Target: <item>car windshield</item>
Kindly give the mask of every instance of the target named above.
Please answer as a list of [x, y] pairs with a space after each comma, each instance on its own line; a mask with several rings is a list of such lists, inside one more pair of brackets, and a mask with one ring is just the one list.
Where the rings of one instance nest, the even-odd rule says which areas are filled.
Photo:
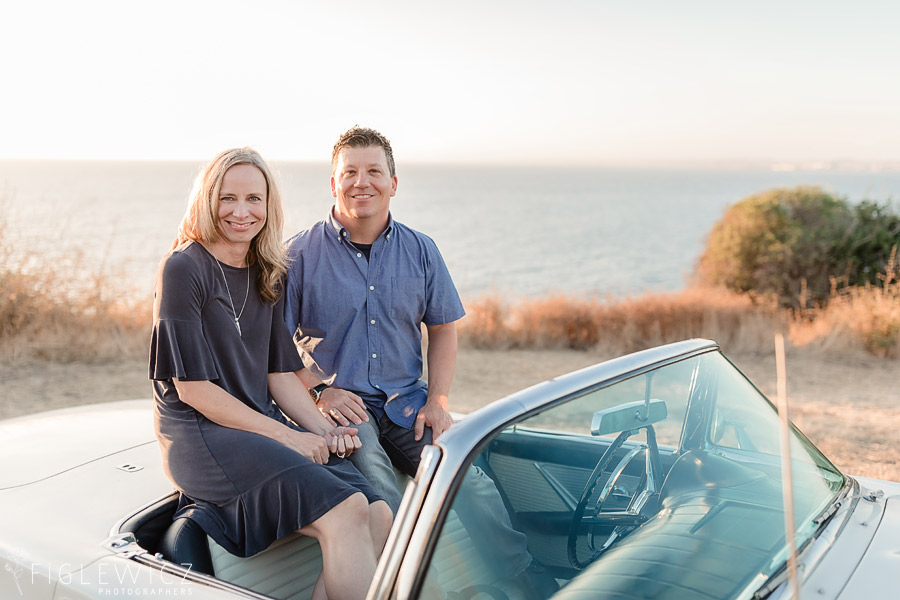
[[[600, 381], [577, 394], [549, 400], [541, 412], [529, 414], [487, 440], [469, 467], [437, 539], [424, 587], [440, 595], [485, 593], [487, 597], [553, 597], [555, 588], [584, 592], [586, 597], [747, 597], [784, 564], [788, 555], [783, 504], [780, 422], [775, 406], [720, 353], [712, 351], [608, 381]], [[817, 519], [845, 485], [845, 477], [801, 434], [792, 428], [789, 447], [791, 463], [796, 542], [799, 547], [815, 533]], [[481, 498], [469, 491], [469, 480], [488, 477], [507, 508], [500, 526], [478, 523], [476, 515]], [[523, 537], [533, 564], [527, 571], [515, 537], [502, 532], [507, 525]]]

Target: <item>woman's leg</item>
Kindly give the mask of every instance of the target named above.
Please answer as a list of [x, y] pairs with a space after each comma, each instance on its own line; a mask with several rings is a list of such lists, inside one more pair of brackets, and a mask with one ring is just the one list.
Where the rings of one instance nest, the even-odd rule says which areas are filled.
[[380, 557], [392, 526], [393, 518], [393, 514], [388, 504], [384, 501], [379, 500], [369, 505], [369, 524], [374, 548], [376, 555]]
[[[317, 520], [300, 529], [299, 533], [316, 538], [320, 544], [323, 560], [323, 570], [322, 577], [326, 594], [329, 600], [357, 600], [364, 598], [373, 578], [377, 560], [371, 529], [368, 501], [362, 493], [355, 493], [343, 501]], [[317, 584], [316, 593], [321, 588]]]
[[327, 600], [327, 595], [325, 591], [323, 572], [318, 575], [313, 591], [311, 595], [311, 600]]

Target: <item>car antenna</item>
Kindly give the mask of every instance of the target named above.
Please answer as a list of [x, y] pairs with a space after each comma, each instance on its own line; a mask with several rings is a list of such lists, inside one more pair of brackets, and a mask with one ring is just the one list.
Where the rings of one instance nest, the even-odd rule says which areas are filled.
[[790, 445], [790, 424], [788, 410], [784, 337], [782, 333], [775, 333], [776, 380], [778, 411], [780, 419], [782, 478], [782, 485], [786, 539], [790, 552], [788, 558], [788, 578], [793, 595], [788, 597], [799, 599], [799, 590], [797, 568], [797, 553], [795, 535], [794, 504], [792, 490], [791, 458]]

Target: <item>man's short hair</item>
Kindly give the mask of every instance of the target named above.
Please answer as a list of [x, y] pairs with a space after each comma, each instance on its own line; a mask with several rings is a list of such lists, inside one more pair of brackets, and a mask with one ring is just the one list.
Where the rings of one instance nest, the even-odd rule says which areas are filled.
[[355, 148], [380, 147], [384, 149], [389, 169], [389, 173], [391, 177], [396, 176], [395, 165], [390, 141], [383, 135], [374, 129], [355, 126], [342, 134], [334, 146], [332, 156], [332, 173], [336, 167], [339, 154], [342, 149], [350, 147]]

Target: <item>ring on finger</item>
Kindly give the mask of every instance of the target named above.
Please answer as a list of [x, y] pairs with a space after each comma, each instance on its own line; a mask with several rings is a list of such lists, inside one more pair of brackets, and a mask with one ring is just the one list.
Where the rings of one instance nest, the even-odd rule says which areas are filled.
[[329, 414], [336, 418], [340, 415], [339, 411], [335, 408], [333, 408], [329, 410]]
[[336, 453], [337, 457], [342, 459], [346, 457], [346, 452], [340, 452]]

